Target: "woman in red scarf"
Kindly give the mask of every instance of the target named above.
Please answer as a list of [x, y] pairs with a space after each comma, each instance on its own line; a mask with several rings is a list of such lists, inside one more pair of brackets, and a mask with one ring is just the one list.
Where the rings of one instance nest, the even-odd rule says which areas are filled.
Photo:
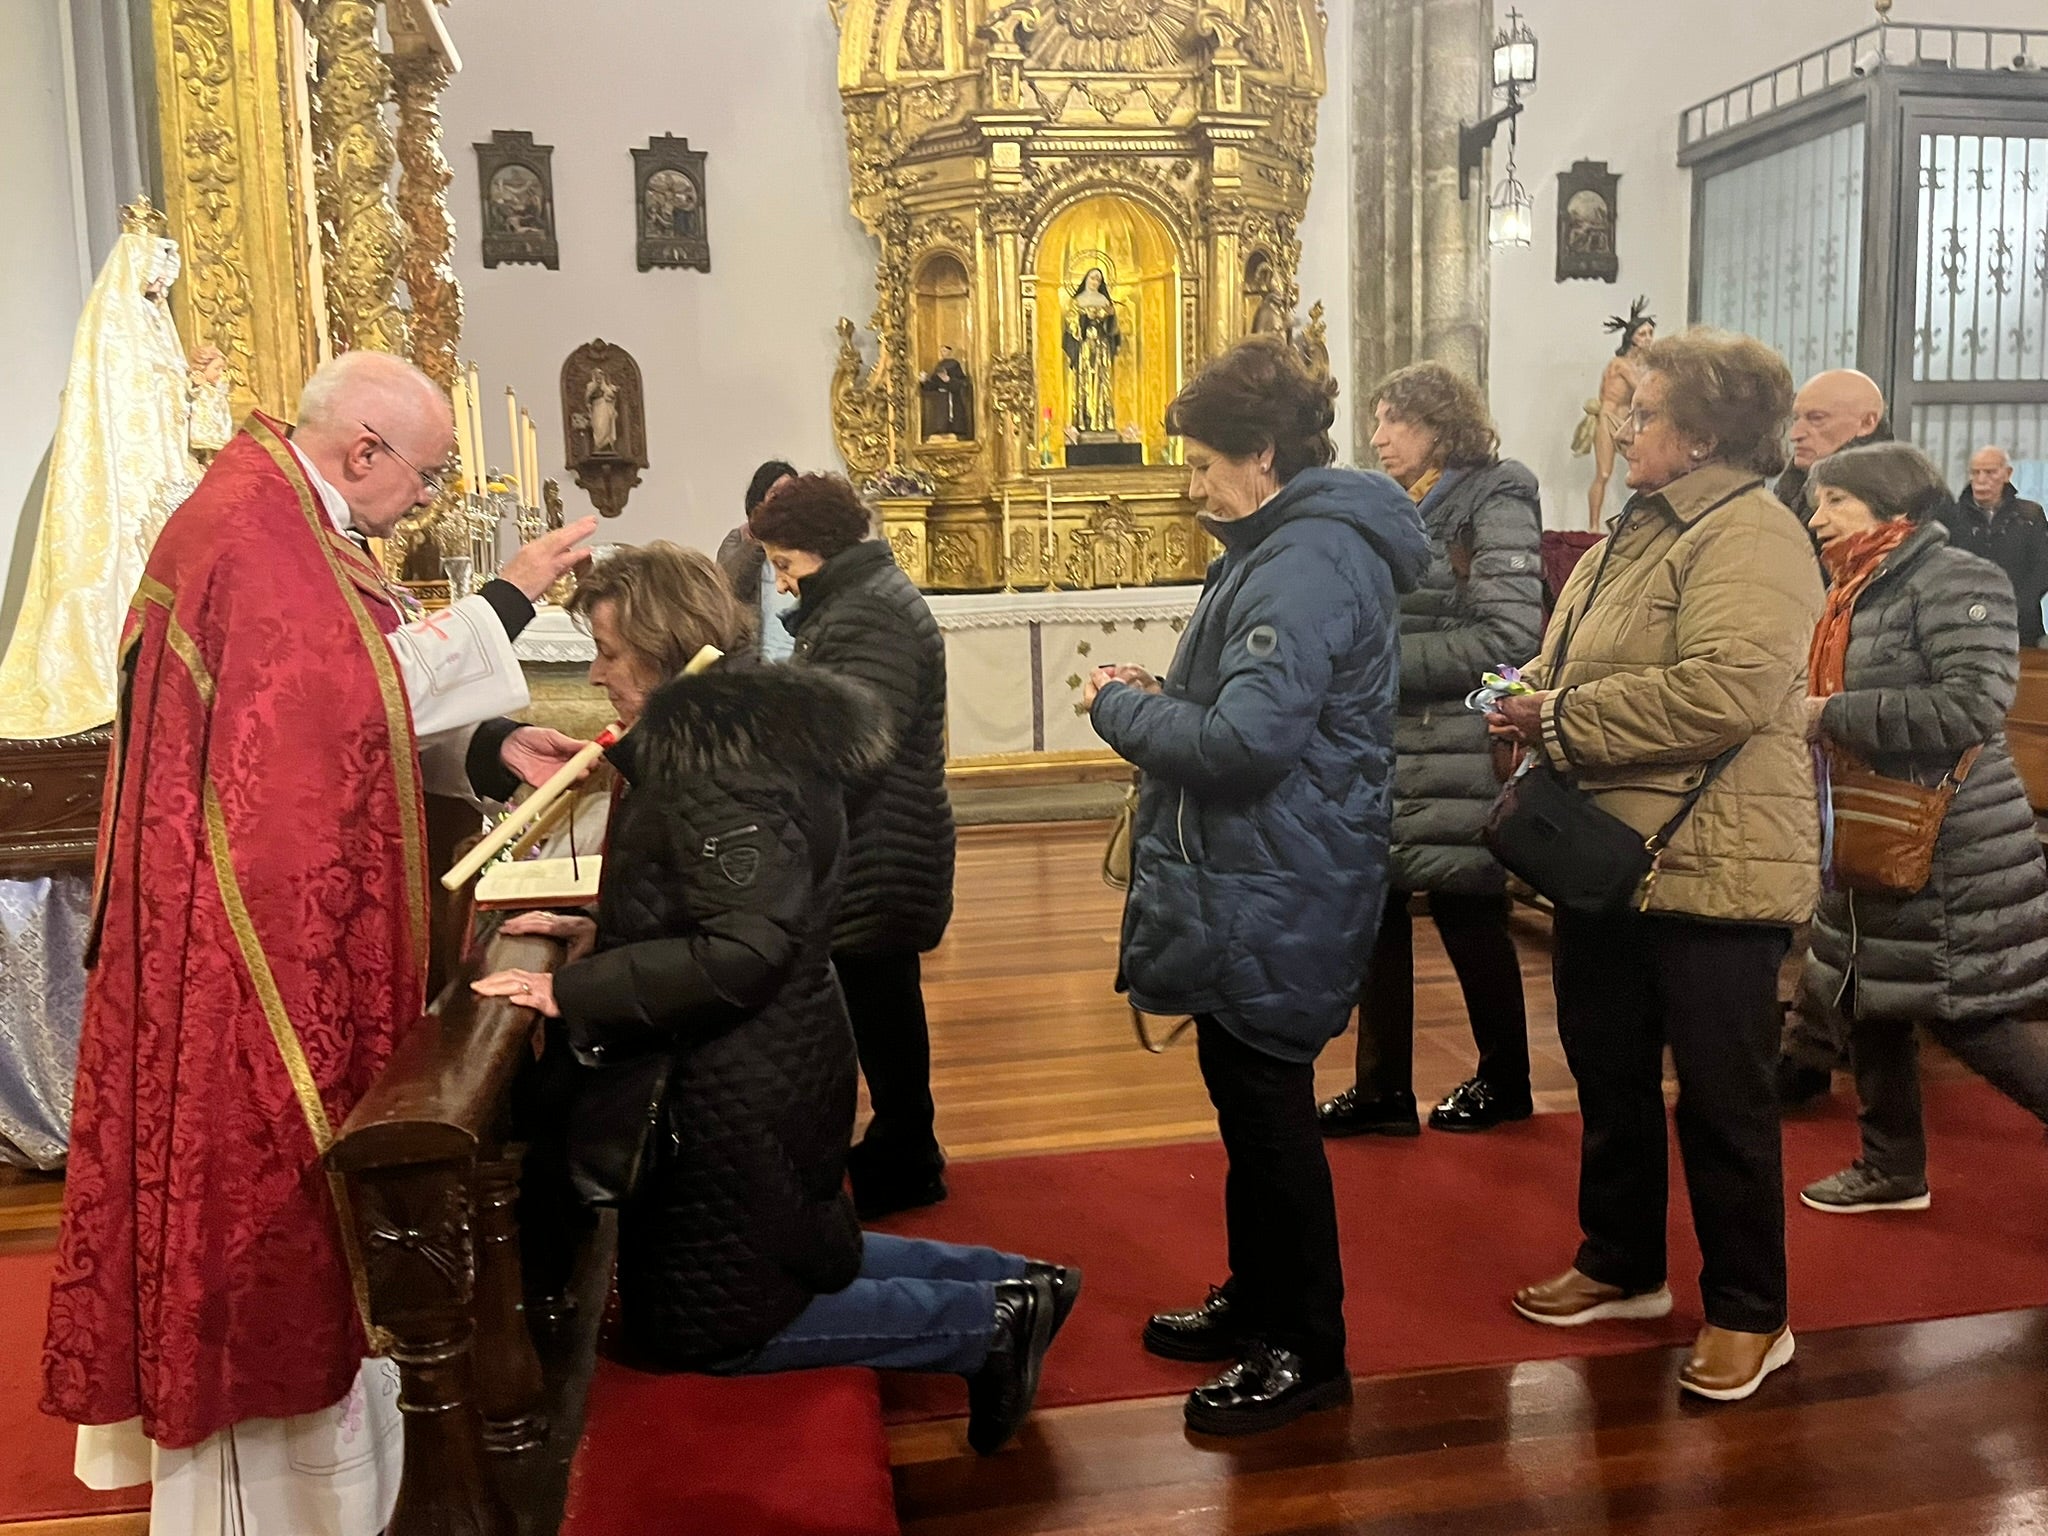
[[2023, 1021], [2048, 995], [2048, 880], [2031, 810], [2006, 745], [2003, 723], [2016, 689], [2018, 664], [2014, 598], [2008, 578], [1992, 563], [1952, 547], [1933, 515], [1948, 496], [1936, 467], [1911, 445], [1883, 444], [1844, 451], [1815, 465], [1813, 526], [1833, 582], [1810, 652], [1811, 730], [1831, 759], [1861, 762], [1883, 775], [1934, 786], [1973, 748], [1982, 749], [1948, 809], [1927, 886], [1909, 897], [1826, 890], [1816, 912], [1804, 982], [1809, 1004], [1846, 1016], [1861, 1109], [1862, 1154], [1852, 1166], [1804, 1190], [1806, 1205], [1827, 1212], [1925, 1209], [1930, 1202], [1915, 1050], [1915, 1025], [1925, 1025], [1948, 1048], [2024, 1107], [2048, 1121], [2048, 1023]]

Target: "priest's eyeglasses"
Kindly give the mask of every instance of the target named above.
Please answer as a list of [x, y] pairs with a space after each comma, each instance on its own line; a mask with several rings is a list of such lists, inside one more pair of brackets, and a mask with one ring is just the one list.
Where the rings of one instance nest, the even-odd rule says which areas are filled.
[[380, 431], [366, 422], [358, 423], [375, 437], [381, 447], [416, 476], [430, 495], [437, 499], [445, 493], [445, 470], [430, 471], [422, 469], [397, 450]]

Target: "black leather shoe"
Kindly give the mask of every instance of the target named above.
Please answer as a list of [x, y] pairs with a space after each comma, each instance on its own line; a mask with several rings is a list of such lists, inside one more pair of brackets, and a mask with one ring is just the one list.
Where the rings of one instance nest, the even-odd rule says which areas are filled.
[[1511, 1094], [1490, 1085], [1482, 1078], [1475, 1076], [1457, 1087], [1430, 1113], [1429, 1124], [1433, 1130], [1456, 1132], [1479, 1132], [1505, 1123], [1529, 1119], [1533, 1113], [1532, 1099], [1526, 1088], [1518, 1094]]
[[1058, 1265], [1047, 1261], [1027, 1260], [1025, 1279], [1043, 1276], [1050, 1283], [1054, 1308], [1051, 1333], [1056, 1337], [1070, 1314], [1082, 1289], [1082, 1273], [1078, 1268]]
[[1808, 1066], [1790, 1057], [1780, 1057], [1775, 1076], [1775, 1090], [1780, 1109], [1795, 1110], [1828, 1096], [1833, 1090], [1833, 1073], [1823, 1069]]
[[1244, 1358], [1211, 1382], [1191, 1393], [1185, 1404], [1186, 1427], [1198, 1433], [1223, 1436], [1262, 1433], [1282, 1427], [1308, 1413], [1349, 1404], [1352, 1394], [1351, 1378], [1341, 1365], [1334, 1371], [1311, 1376], [1300, 1355], [1259, 1342], [1249, 1344]]
[[967, 1380], [970, 1411], [967, 1439], [977, 1454], [992, 1455], [1009, 1441], [1031, 1409], [1039, 1384], [1042, 1364], [1054, 1330], [1055, 1299], [1050, 1279], [1040, 1274], [995, 1283], [994, 1337], [984, 1366]]
[[1211, 1288], [1203, 1305], [1185, 1311], [1156, 1314], [1149, 1319], [1143, 1332], [1143, 1345], [1147, 1352], [1168, 1359], [1199, 1362], [1233, 1359], [1239, 1354], [1242, 1341], [1233, 1310], [1233, 1301], [1227, 1286]]
[[1327, 1138], [1339, 1138], [1370, 1134], [1398, 1137], [1420, 1136], [1417, 1105], [1412, 1092], [1402, 1091], [1371, 1099], [1364, 1099], [1355, 1085], [1318, 1107], [1318, 1120], [1322, 1135]]

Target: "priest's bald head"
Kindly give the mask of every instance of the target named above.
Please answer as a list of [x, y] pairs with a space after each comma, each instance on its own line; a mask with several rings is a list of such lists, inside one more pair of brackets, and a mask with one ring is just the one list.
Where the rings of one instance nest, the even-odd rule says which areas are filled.
[[1884, 420], [1887, 405], [1878, 383], [1861, 372], [1844, 369], [1824, 372], [1811, 379], [1796, 395], [1790, 442], [1794, 467], [1803, 470], [1879, 430]]
[[399, 358], [372, 351], [353, 351], [321, 366], [303, 388], [294, 445], [347, 502], [357, 531], [380, 538], [391, 534], [405, 514], [436, 501], [454, 448], [454, 420], [447, 397], [426, 375]]

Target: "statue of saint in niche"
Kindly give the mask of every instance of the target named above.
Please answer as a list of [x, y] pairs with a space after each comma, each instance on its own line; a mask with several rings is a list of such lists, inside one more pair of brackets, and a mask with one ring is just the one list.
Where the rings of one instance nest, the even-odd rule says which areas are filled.
[[972, 385], [964, 366], [958, 359], [952, 345], [941, 346], [940, 361], [920, 379], [923, 437], [928, 442], [968, 442], [974, 440], [975, 432], [972, 403]]
[[1114, 391], [1115, 364], [1124, 343], [1117, 311], [1102, 267], [1090, 268], [1069, 298], [1065, 320], [1064, 351], [1073, 380], [1071, 429], [1080, 435], [1117, 433]]
[[618, 388], [601, 367], [591, 374], [585, 393], [592, 451], [595, 455], [608, 455], [618, 452]]

